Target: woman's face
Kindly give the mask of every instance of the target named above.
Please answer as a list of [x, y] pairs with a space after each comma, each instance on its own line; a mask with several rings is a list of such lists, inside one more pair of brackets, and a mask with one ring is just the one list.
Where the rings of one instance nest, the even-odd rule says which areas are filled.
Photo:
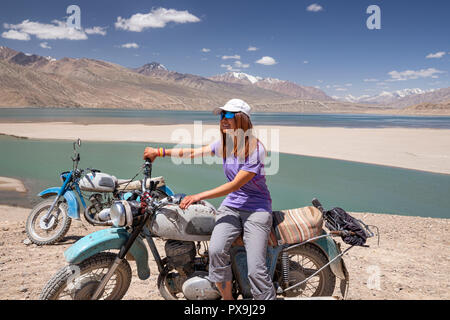
[[236, 129], [236, 117], [229, 119], [225, 117], [220, 121], [220, 127], [221, 131], [225, 130]]

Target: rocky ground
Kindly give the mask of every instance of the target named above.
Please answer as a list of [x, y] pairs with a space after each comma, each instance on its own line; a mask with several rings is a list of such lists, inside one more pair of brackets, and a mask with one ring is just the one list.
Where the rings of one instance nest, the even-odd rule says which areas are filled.
[[[424, 218], [382, 214], [354, 213], [354, 216], [362, 219], [368, 224], [378, 225], [380, 232], [380, 245], [378, 246], [376, 238], [368, 239], [369, 248], [355, 247], [346, 254], [345, 260], [350, 276], [350, 286], [348, 299], [450, 299], [450, 239], [449, 235], [450, 219]], [[38, 299], [42, 289], [46, 283], [57, 270], [65, 265], [63, 251], [81, 237], [98, 229], [85, 223], [73, 222], [66, 238], [58, 245], [41, 247], [28, 243], [25, 231], [25, 221], [30, 209], [0, 206], [0, 300], [25, 299]], [[131, 262], [133, 273], [133, 280], [125, 299], [162, 299], [156, 287], [157, 269], [154, 261], [150, 258], [151, 278], [144, 281], [138, 279], [134, 262]], [[163, 241], [157, 240], [157, 245], [163, 253]], [[343, 248], [348, 247], [343, 243]], [[338, 295], [337, 289], [334, 295]]]

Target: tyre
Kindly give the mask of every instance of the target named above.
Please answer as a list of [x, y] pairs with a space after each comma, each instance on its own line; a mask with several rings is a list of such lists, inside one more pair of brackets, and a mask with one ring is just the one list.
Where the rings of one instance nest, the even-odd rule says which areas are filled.
[[[318, 270], [328, 263], [328, 258], [317, 246], [310, 244], [305, 244], [305, 245], [288, 250], [289, 262], [289, 283], [288, 287], [292, 286], [303, 281], [313, 274]], [[303, 284], [282, 294], [287, 297], [304, 297], [331, 296], [333, 293], [335, 288], [336, 278], [328, 265], [318, 274]], [[277, 271], [280, 280], [279, 283], [283, 283], [281, 274], [282, 274], [281, 262]], [[283, 289], [288, 288], [284, 285]]]
[[159, 275], [157, 281], [157, 286], [160, 293], [162, 297], [166, 300], [173, 300], [186, 299], [180, 289], [175, 289], [181, 285], [176, 281], [180, 281], [181, 276], [177, 273], [169, 272], [165, 267]]
[[[100, 283], [103, 276], [108, 272], [109, 268], [115, 260], [118, 255], [108, 252], [102, 252], [89, 258], [77, 265], [70, 265], [60, 269], [48, 282], [41, 293], [40, 300], [62, 300], [66, 299], [75, 300], [89, 300], [94, 293]], [[99, 300], [120, 300], [126, 293], [131, 282], [132, 273], [129, 263], [124, 259], [119, 265], [106, 285], [102, 294]]]
[[52, 197], [41, 202], [33, 208], [26, 222], [26, 233], [31, 242], [38, 245], [51, 245], [61, 240], [65, 236], [69, 229], [71, 224], [71, 219], [68, 215], [68, 207], [66, 203], [62, 201], [57, 203], [57, 204], [53, 210], [49, 223], [45, 223], [43, 219], [56, 198]]

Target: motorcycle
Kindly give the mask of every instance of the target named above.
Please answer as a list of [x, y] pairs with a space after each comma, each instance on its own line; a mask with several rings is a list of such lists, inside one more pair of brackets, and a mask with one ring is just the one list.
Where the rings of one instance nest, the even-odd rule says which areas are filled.
[[[145, 239], [156, 263], [159, 273], [157, 284], [161, 296], [167, 300], [183, 299], [194, 300], [213, 300], [221, 298], [219, 291], [207, 278], [208, 272], [208, 242], [214, 227], [216, 210], [209, 202], [203, 201], [192, 204], [183, 211], [178, 206], [185, 195], [177, 194], [160, 200], [151, 196], [154, 185], [147, 188], [146, 180], [150, 179], [152, 165], [148, 159], [145, 163], [145, 174], [142, 184], [142, 191], [136, 193], [127, 201], [116, 201], [109, 210], [114, 227], [95, 232], [81, 239], [65, 251], [64, 256], [69, 265], [59, 270], [48, 282], [43, 289], [40, 299], [44, 300], [65, 299], [88, 300], [106, 299], [119, 300], [126, 294], [131, 282], [131, 270], [129, 261], [136, 261], [138, 278], [145, 281], [150, 275], [148, 252], [143, 240]], [[280, 244], [280, 237], [276, 237], [278, 241], [267, 246], [267, 265], [278, 295], [284, 298], [318, 296], [332, 296], [336, 285], [336, 278], [341, 279], [340, 288], [341, 294], [345, 299], [349, 282], [348, 273], [342, 257], [353, 245], [343, 251], [331, 236], [348, 236], [353, 231], [343, 230], [338, 226], [328, 233], [321, 229], [322, 234], [293, 245]], [[235, 298], [251, 299], [250, 285], [248, 280], [246, 252], [242, 242], [236, 240], [231, 249], [231, 255], [233, 275], [233, 294]], [[165, 257], [162, 258], [154, 242], [155, 237], [165, 239]], [[313, 205], [323, 213], [325, 220], [328, 216], [318, 200], [314, 198]], [[373, 235], [367, 226], [368, 237]], [[133, 200], [139, 195], [140, 201]], [[329, 222], [337, 222], [331, 218]]]
[[[131, 196], [132, 192], [140, 189], [140, 181], [122, 180], [96, 169], [89, 168], [85, 170], [79, 169], [80, 155], [76, 148], [81, 146], [80, 138], [73, 144], [74, 154], [71, 158], [73, 162], [73, 167], [71, 171], [67, 171], [60, 174], [62, 186], [49, 188], [39, 193], [38, 196], [44, 199], [34, 207], [30, 213], [26, 223], [26, 233], [31, 242], [40, 245], [51, 245], [61, 240], [67, 233], [70, 227], [72, 219], [80, 220], [80, 201], [83, 208], [83, 216], [88, 223], [95, 226], [112, 226], [108, 209], [115, 200], [126, 199]], [[172, 190], [165, 184], [163, 177], [158, 177], [153, 179], [160, 186], [156, 191], [158, 197], [163, 198], [173, 194]], [[84, 193], [91, 193], [87, 197]], [[85, 203], [88, 198], [90, 204]]]

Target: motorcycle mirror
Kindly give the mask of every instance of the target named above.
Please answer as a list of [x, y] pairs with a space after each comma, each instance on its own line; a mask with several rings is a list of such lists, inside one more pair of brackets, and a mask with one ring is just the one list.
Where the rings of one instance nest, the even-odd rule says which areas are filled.
[[77, 143], [80, 148], [81, 146], [81, 140], [82, 139], [78, 138]]

